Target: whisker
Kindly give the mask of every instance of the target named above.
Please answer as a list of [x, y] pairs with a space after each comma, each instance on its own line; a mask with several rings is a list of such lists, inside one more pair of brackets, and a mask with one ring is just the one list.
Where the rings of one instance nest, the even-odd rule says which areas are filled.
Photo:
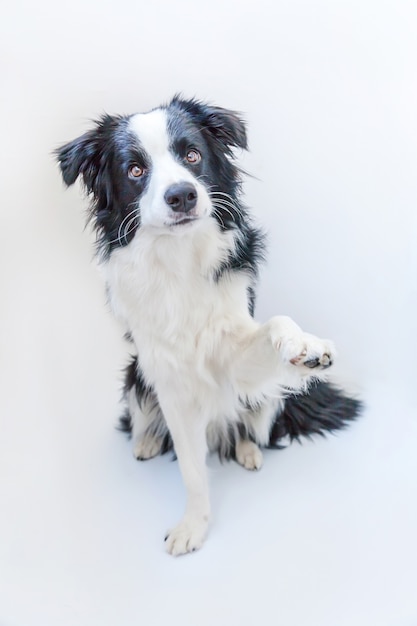
[[[208, 194], [210, 197], [215, 198], [217, 202], [230, 207], [243, 219], [243, 215], [242, 212], [238, 206], [233, 200], [230, 195], [222, 192], [214, 191], [216, 192], [209, 191]], [[217, 195], [225, 196], [226, 198], [221, 198], [216, 198]], [[227, 197], [228, 199], [229, 197], [230, 201], [226, 199]]]
[[137, 216], [133, 216], [135, 217], [131, 218], [125, 228], [123, 236], [127, 244], [128, 243], [127, 236], [135, 229], [130, 227], [134, 226], [134, 228], [137, 224]]
[[201, 130], [200, 128], [196, 128], [194, 131], [190, 132], [189, 136], [191, 137], [197, 134], [201, 134]]
[[[205, 177], [208, 178], [208, 175], [204, 174], [201, 174], [195, 177], [198, 179], [203, 178]], [[213, 188], [214, 186], [215, 185], [211, 185], [210, 188]]]
[[217, 216], [221, 223], [224, 229], [225, 229], [225, 225], [220, 214], [214, 206], [213, 204], [213, 213]]
[[243, 220], [243, 216], [241, 212], [235, 206], [231, 206], [230, 204], [223, 203], [215, 200], [219, 208], [223, 208], [223, 210], [230, 212], [230, 209], [226, 208], [229, 207], [233, 210], [233, 215], [238, 217], [242, 220]]
[[116, 242], [118, 239], [121, 245], [121, 236], [122, 230], [126, 221], [134, 214], [137, 213], [138, 209], [137, 207], [127, 214], [119, 226]]
[[231, 195], [221, 191], [216, 190], [218, 191], [213, 192], [219, 195], [221, 195], [225, 196], [232, 202], [234, 202], [234, 200]]
[[225, 205], [225, 206], [229, 206], [234, 209], [237, 213], [241, 213], [240, 209], [238, 207], [235, 203], [230, 202], [227, 200], [223, 198], [218, 198], [213, 195], [214, 194], [209, 194], [211, 198], [213, 198], [215, 201]]
[[124, 227], [125, 222], [129, 220], [131, 215], [135, 212], [133, 211], [126, 216], [125, 217], [120, 224], [118, 230], [118, 239], [120, 239], [123, 227]]
[[[124, 218], [119, 226], [116, 238], [109, 241], [108, 244], [109, 245], [113, 243], [119, 242], [120, 245], [122, 245], [122, 230], [126, 221], [129, 220], [129, 222], [124, 229], [123, 237], [125, 240], [130, 231], [128, 231], [133, 223], [138, 219], [138, 207], [137, 207], [133, 210]], [[135, 203], [131, 203], [129, 206]], [[135, 214], [133, 218], [131, 216]]]
[[210, 194], [213, 195], [219, 196], [223, 196], [223, 198], [222, 199], [227, 201], [229, 202], [237, 208], [237, 205], [235, 200], [231, 195], [220, 191], [216, 190], [214, 191], [210, 191]]
[[233, 221], [236, 221], [236, 219], [232, 212], [224, 206], [220, 205], [216, 203], [213, 203], [213, 205], [216, 209], [226, 211], [231, 217]]
[[234, 212], [233, 219], [235, 219], [236, 215], [242, 220], [244, 220], [244, 217], [242, 211], [235, 205], [230, 203], [223, 199], [216, 198], [212, 198], [212, 202], [216, 204], [218, 208], [221, 208], [226, 211], [231, 215], [233, 214], [230, 211], [227, 207], [230, 207]]
[[[207, 185], [203, 180], [202, 183], [209, 194], [214, 193], [210, 190], [215, 189], [215, 185]], [[208, 175], [205, 175], [204, 174], [197, 176], [196, 179], [199, 180], [204, 177], [209, 178]]]

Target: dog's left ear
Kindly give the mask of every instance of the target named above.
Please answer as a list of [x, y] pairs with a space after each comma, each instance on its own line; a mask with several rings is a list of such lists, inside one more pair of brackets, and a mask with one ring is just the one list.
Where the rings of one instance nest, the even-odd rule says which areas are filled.
[[243, 149], [248, 149], [245, 123], [237, 112], [223, 108], [204, 103], [195, 99], [183, 99], [179, 93], [172, 100], [171, 105], [177, 106], [191, 116], [196, 123], [222, 146], [222, 149], [231, 154], [231, 148], [237, 147]]
[[237, 112], [219, 107], [207, 105], [203, 106], [203, 123], [213, 136], [229, 148], [235, 147], [248, 150], [246, 127], [244, 122]]

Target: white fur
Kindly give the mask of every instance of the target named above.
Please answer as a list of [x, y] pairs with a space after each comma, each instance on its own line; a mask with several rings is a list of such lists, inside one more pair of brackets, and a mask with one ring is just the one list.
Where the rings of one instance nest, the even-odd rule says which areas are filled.
[[[228, 422], [239, 419], [250, 421], [257, 433], [259, 443], [267, 443], [272, 415], [276, 409], [282, 386], [300, 390], [317, 371], [304, 366], [304, 362], [314, 357], [322, 358], [333, 351], [331, 344], [306, 334], [288, 317], [275, 317], [262, 326], [248, 314], [247, 291], [251, 278], [243, 272], [226, 273], [216, 282], [212, 272], [226, 257], [235, 244], [234, 233], [221, 233], [216, 221], [210, 217], [210, 202], [204, 188], [169, 154], [164, 112], [156, 111], [149, 114], [135, 116], [130, 124], [151, 157], [154, 169], [147, 193], [140, 203], [142, 223], [129, 245], [114, 250], [104, 265], [112, 309], [126, 325], [138, 350], [140, 366], [147, 383], [153, 387], [172, 437], [187, 492], [187, 504], [184, 517], [168, 535], [166, 545], [168, 552], [175, 555], [195, 550], [202, 545], [207, 531], [210, 514], [208, 482], [205, 459], [208, 447], [207, 438], [215, 441], [217, 429], [224, 429]], [[178, 181], [191, 179], [198, 189], [198, 220], [184, 226], [169, 228], [169, 214], [163, 196], [167, 186]], [[138, 406], [132, 391], [129, 406], [133, 421], [134, 452], [138, 457], [148, 458], [159, 452], [158, 436], [143, 438], [152, 412]], [[237, 443], [237, 460], [248, 469], [258, 469], [262, 463], [262, 454], [255, 444], [245, 441]], [[263, 403], [257, 411], [244, 408], [241, 399]]]

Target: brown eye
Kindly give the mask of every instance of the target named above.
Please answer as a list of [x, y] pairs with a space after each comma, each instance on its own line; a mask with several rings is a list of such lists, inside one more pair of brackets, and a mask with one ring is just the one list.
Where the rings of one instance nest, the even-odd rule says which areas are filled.
[[144, 173], [144, 169], [139, 166], [140, 165], [134, 164], [129, 169], [129, 177], [132, 178], [137, 178], [141, 177]]
[[189, 163], [194, 164], [199, 163], [201, 160], [201, 155], [197, 150], [193, 149], [187, 152], [186, 159]]

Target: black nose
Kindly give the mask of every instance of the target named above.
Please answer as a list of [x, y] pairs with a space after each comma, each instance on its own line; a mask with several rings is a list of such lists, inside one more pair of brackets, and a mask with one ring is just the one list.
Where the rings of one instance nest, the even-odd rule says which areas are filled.
[[197, 202], [197, 191], [193, 184], [186, 182], [180, 182], [170, 186], [167, 190], [164, 197], [166, 202], [173, 211], [186, 213], [195, 207]]

